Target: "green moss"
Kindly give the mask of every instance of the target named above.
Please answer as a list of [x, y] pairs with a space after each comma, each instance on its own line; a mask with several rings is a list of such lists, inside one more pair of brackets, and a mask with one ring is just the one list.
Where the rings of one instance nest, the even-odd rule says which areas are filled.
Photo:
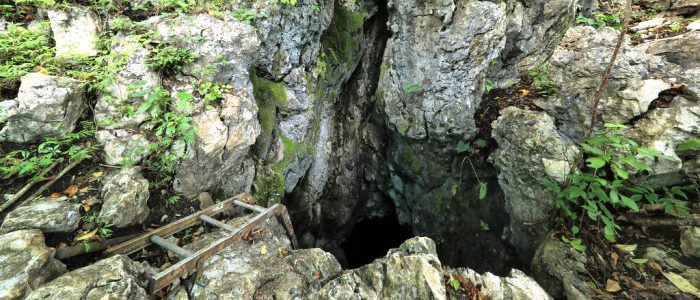
[[423, 168], [423, 164], [419, 158], [417, 157], [412, 148], [408, 147], [407, 147], [403, 149], [401, 158], [404, 163], [409, 167], [414, 174], [420, 174]]
[[261, 125], [261, 132], [253, 148], [254, 153], [261, 158], [266, 158], [270, 146], [272, 141], [276, 122], [276, 117], [277, 109], [283, 110], [287, 108], [287, 95], [282, 83], [277, 83], [257, 76], [254, 70], [251, 70], [250, 77], [254, 90], [254, 95], [259, 109], [258, 114], [258, 118]]
[[284, 195], [286, 182], [284, 173], [273, 169], [268, 166], [260, 166], [256, 171], [255, 183], [256, 189], [256, 193], [253, 195], [257, 203], [262, 206], [267, 206], [269, 199], [274, 203], [279, 203]]

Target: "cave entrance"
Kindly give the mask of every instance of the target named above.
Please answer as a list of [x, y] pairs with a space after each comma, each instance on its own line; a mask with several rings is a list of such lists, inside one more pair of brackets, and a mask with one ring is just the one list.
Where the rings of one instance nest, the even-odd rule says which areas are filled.
[[346, 257], [348, 268], [358, 268], [386, 255], [389, 249], [397, 247], [406, 240], [414, 236], [412, 232], [405, 227], [399, 224], [396, 214], [382, 217], [367, 218], [355, 224], [349, 237], [341, 245]]

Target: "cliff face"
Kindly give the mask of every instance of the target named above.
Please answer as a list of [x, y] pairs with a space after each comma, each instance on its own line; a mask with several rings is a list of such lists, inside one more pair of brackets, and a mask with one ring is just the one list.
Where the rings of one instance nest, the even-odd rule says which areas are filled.
[[[2, 192], [11, 200], [29, 175], [45, 176], [44, 168], [91, 155], [98, 162], [70, 175], [71, 179], [42, 199], [25, 203], [3, 216], [2, 231], [6, 239], [20, 233], [38, 237], [32, 251], [49, 252], [38, 231], [48, 234], [49, 246], [81, 243], [75, 238], [99, 229], [128, 230], [163, 224], [235, 194], [249, 193], [258, 205], [286, 204], [304, 248], [288, 255], [260, 255], [260, 249], [291, 251], [288, 240], [269, 223], [269, 233], [251, 250], [240, 244], [211, 262], [213, 269], [192, 287], [173, 289], [169, 297], [235, 297], [290, 298], [301, 295], [312, 298], [440, 298], [463, 295], [455, 282], [484, 283], [483, 293], [494, 298], [547, 297], [534, 281], [512, 267], [532, 269], [553, 297], [593, 294], [585, 285], [566, 285], [579, 279], [556, 264], [585, 265], [586, 255], [570, 254], [553, 226], [559, 199], [542, 185], [543, 178], [563, 185], [580, 165], [597, 91], [619, 35], [615, 15], [597, 16], [621, 6], [622, 1], [602, 1], [600, 7], [588, 1], [318, 0], [267, 0], [208, 5], [194, 1], [133, 4], [74, 1], [41, 4], [21, 2], [0, 15], [0, 48], [0, 124]], [[642, 1], [636, 5], [629, 36], [623, 42], [597, 110], [596, 130], [606, 123], [627, 124], [622, 132], [641, 146], [663, 154], [664, 159], [649, 161], [649, 169], [631, 175], [658, 191], [675, 184], [694, 183], [700, 171], [697, 149], [679, 150], [678, 146], [700, 138], [700, 55], [700, 25], [691, 17], [700, 11], [698, 1]], [[93, 293], [81, 278], [105, 268], [103, 261], [46, 282], [67, 271], [54, 259], [42, 258], [45, 266], [27, 268], [21, 278], [0, 270], [0, 280], [29, 282], [25, 285], [0, 285], [0, 293], [17, 300], [43, 285], [32, 297], [50, 295], [66, 281], [82, 293]], [[346, 245], [361, 221], [388, 219], [415, 237], [366, 267], [344, 271], [354, 250]], [[112, 260], [108, 276], [124, 276], [115, 287], [144, 298], [141, 278], [152, 270], [125, 257]], [[684, 248], [693, 253], [696, 230], [684, 229]], [[247, 276], [243, 285], [225, 279], [229, 272]], [[34, 274], [43, 268], [51, 269], [51, 279]], [[387, 240], [396, 233], [377, 228]], [[243, 264], [236, 256], [243, 254], [249, 259]], [[290, 275], [275, 277], [281, 268]]]

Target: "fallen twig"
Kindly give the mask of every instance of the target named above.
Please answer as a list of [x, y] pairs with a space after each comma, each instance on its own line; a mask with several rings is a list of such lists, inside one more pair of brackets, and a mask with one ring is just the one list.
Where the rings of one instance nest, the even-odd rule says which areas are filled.
[[651, 227], [668, 227], [691, 226], [700, 226], [700, 215], [692, 215], [686, 218], [674, 218], [652, 217], [645, 217], [633, 214], [624, 214], [617, 219], [634, 225], [640, 226]]
[[31, 200], [39, 196], [50, 187], [63, 176], [76, 166], [82, 162], [85, 158], [81, 158], [81, 159], [76, 160], [71, 163], [62, 170], [59, 174], [55, 176], [55, 178], [45, 184], [38, 190], [30, 196], [24, 200], [19, 203], [23, 203], [30, 200]]
[[85, 245], [79, 244], [69, 247], [56, 250], [54, 257], [57, 259], [64, 259], [85, 254], [92, 253], [106, 249], [111, 246], [124, 242], [137, 237], [142, 234], [135, 234], [127, 236], [114, 238], [102, 241], [97, 241], [88, 243], [87, 252]]
[[629, 17], [631, 9], [631, 0], [627, 0], [625, 9], [623, 15], [623, 25], [615, 48], [608, 65], [604, 73], [603, 78], [600, 85], [598, 90], [596, 96], [592, 109], [591, 118], [591, 123], [589, 129], [587, 133], [587, 137], [590, 137], [595, 127], [597, 119], [598, 106], [602, 98], [603, 92], [611, 73], [612, 68], [617, 57], [620, 51], [626, 33], [629, 27]]
[[5, 210], [11, 206], [17, 201], [34, 186], [37, 182], [44, 180], [44, 176], [59, 164], [63, 160], [58, 160], [35, 176], [10, 199], [4, 203], [0, 207], [0, 214]]

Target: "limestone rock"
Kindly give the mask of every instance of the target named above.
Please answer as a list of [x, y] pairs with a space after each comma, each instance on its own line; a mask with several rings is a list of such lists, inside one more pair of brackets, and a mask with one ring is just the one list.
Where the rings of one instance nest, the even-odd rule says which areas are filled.
[[418, 237], [406, 241], [399, 248], [390, 250], [385, 258], [377, 259], [372, 263], [357, 269], [345, 271], [339, 276], [328, 283], [309, 297], [311, 299], [440, 299], [446, 299], [446, 291], [442, 279], [442, 266], [437, 257], [434, 242], [428, 238]]
[[685, 229], [681, 231], [680, 241], [681, 249], [684, 255], [689, 257], [693, 257], [700, 258], [700, 227], [690, 227]]
[[479, 105], [484, 88], [485, 72], [492, 61], [506, 45], [507, 18], [506, 5], [489, 2], [469, 2], [437, 1], [430, 3], [415, 1], [392, 1], [388, 3], [390, 14], [389, 27], [393, 35], [387, 45], [383, 64], [386, 68], [380, 79], [379, 93], [384, 103], [384, 111], [390, 125], [403, 135], [412, 139], [431, 139], [444, 141], [454, 138], [469, 139], [476, 131], [473, 115]]
[[18, 106], [18, 102], [15, 99], [11, 100], [0, 101], [0, 126], [7, 121], [9, 115], [13, 115], [14, 114], [13, 110]]
[[[501, 111], [501, 115], [493, 124], [493, 135], [498, 144], [498, 149], [489, 157], [499, 170], [498, 180], [506, 198], [506, 209], [510, 217], [510, 233], [508, 238], [516, 248], [517, 252], [525, 261], [529, 261], [548, 229], [546, 223], [539, 222], [547, 217], [548, 212], [555, 206], [556, 200], [555, 196], [545, 191], [541, 179], [545, 177], [556, 182], [562, 182], [572, 170], [572, 166], [579, 151], [573, 143], [557, 131], [553, 118], [545, 113], [529, 111], [513, 107], [509, 107]], [[538, 225], [527, 225], [523, 223], [541, 223]]]
[[93, 56], [97, 55], [97, 47], [95, 43], [98, 39], [98, 18], [95, 14], [84, 8], [80, 7], [67, 7], [63, 10], [48, 10], [48, 16], [51, 22], [51, 27], [56, 43], [56, 57], [85, 56]]
[[700, 46], [700, 31], [692, 31], [687, 33], [664, 39], [655, 40], [651, 42], [643, 44], [642, 47], [646, 50], [647, 53], [664, 57], [668, 61], [677, 65], [685, 69], [696, 68], [700, 68], [700, 54], [697, 50]]
[[457, 274], [470, 281], [477, 286], [479, 286], [479, 292], [488, 299], [495, 300], [520, 299], [552, 299], [538, 283], [533, 278], [529, 277], [521, 271], [514, 269], [509, 273], [508, 277], [499, 277], [490, 273], [479, 274], [473, 270], [461, 268], [454, 270], [448, 267], [445, 271], [448, 275], [453, 274]]
[[686, 174], [700, 174], [700, 158], [692, 151], [675, 151], [678, 145], [688, 140], [700, 138], [700, 103], [696, 100], [691, 100], [683, 97], [679, 97], [672, 101], [672, 107], [655, 109], [646, 115], [646, 117], [636, 122], [634, 128], [629, 129], [626, 134], [638, 142], [642, 146], [658, 150], [672, 159], [668, 160], [648, 161], [654, 172], [655, 176], [649, 179], [653, 181], [658, 181], [659, 186], [665, 186], [683, 183], [686, 178]]
[[146, 22], [152, 23], [159, 33], [159, 39], [174, 46], [190, 49], [197, 59], [192, 66], [185, 66], [183, 72], [187, 74], [193, 74], [203, 81], [216, 81], [230, 84], [235, 88], [246, 88], [248, 81], [248, 70], [259, 50], [260, 42], [253, 28], [227, 15], [223, 15], [223, 20], [206, 14], [200, 14], [193, 16], [182, 16], [175, 18], [169, 18], [153, 17]]
[[300, 1], [292, 6], [286, 5], [274, 0], [264, 0], [252, 3], [250, 10], [266, 16], [253, 21], [261, 41], [259, 60], [256, 64], [269, 74], [273, 76], [275, 80], [280, 80], [294, 69], [299, 67], [308, 68], [316, 62], [321, 48], [321, 36], [328, 27], [333, 16], [334, 1], [328, 0], [319, 0], [315, 2]]
[[[107, 88], [108, 92], [99, 95], [95, 108], [95, 119], [101, 128], [112, 129], [126, 128], [135, 129], [148, 118], [147, 113], [135, 113], [131, 115], [127, 113], [129, 107], [136, 109], [140, 106], [142, 99], [129, 98], [129, 94], [134, 92], [138, 89], [149, 89], [159, 84], [160, 78], [158, 74], [147, 66], [147, 60], [150, 54], [141, 44], [136, 36], [119, 33], [111, 46], [111, 59], [110, 63], [115, 64], [123, 61], [123, 67], [115, 75], [114, 82]], [[141, 83], [140, 87], [136, 87], [137, 83]]]
[[[591, 111], [603, 72], [607, 66], [618, 37], [618, 32], [610, 27], [597, 29], [586, 26], [570, 28], [546, 65], [549, 72], [548, 76], [559, 86], [556, 95], [537, 102], [538, 106], [543, 108], [558, 121], [558, 129], [568, 136], [579, 138], [584, 136], [589, 127]], [[616, 61], [599, 106], [599, 125], [606, 123], [626, 123], [650, 109], [648, 104], [662, 91], [669, 86], [661, 81], [673, 76], [673, 66], [669, 66], [662, 58], [645, 53], [642, 49], [632, 47], [626, 40]]]
[[217, 189], [227, 189], [229, 193], [237, 194], [248, 190], [252, 181], [249, 171], [252, 167], [244, 156], [255, 141], [260, 132], [260, 125], [257, 119], [257, 106], [249, 91], [241, 91], [238, 93], [225, 96], [223, 107], [220, 113], [215, 110], [209, 110], [194, 117], [193, 124], [196, 134], [194, 144], [189, 150], [178, 169], [175, 179], [175, 189], [188, 197], [193, 197], [204, 191], [213, 191]]
[[0, 299], [17, 300], [22, 299], [33, 290], [59, 276], [67, 271], [65, 266], [58, 260], [54, 259], [55, 250], [44, 245], [44, 237], [40, 231], [36, 230], [21, 230], [5, 234], [0, 236]]
[[643, 6], [647, 8], [652, 8], [658, 11], [664, 11], [668, 10], [671, 6], [671, 4], [672, 0], [641, 0], [640, 3]]
[[50, 76], [39, 73], [30, 73], [21, 78], [21, 84], [14, 108], [6, 112], [6, 123], [0, 131], [0, 141], [9, 141], [21, 143], [31, 142], [50, 137], [62, 138], [68, 133], [72, 132], [85, 106], [84, 92], [80, 86], [80, 82], [69, 78]]
[[593, 295], [593, 291], [585, 284], [587, 278], [586, 267], [587, 258], [584, 253], [575, 250], [552, 236], [548, 236], [537, 250], [531, 265], [534, 277], [551, 296], [555, 298], [562, 298], [582, 300], [589, 299], [589, 295]]
[[158, 271], [144, 263], [140, 264], [132, 261], [127, 257], [122, 255], [118, 255], [97, 262], [91, 265], [70, 272], [33, 291], [27, 298], [32, 300], [45, 299], [53, 299], [57, 300], [68, 299], [121, 299], [125, 300], [138, 299], [150, 299], [145, 290], [149, 276], [153, 275]]
[[104, 203], [98, 217], [107, 219], [117, 228], [122, 228], [142, 224], [147, 218], [150, 211], [148, 206], [149, 192], [149, 184], [147, 180], [143, 178], [138, 167], [132, 167], [117, 171], [108, 175], [104, 178], [101, 193]]
[[[193, 290], [193, 296], [197, 299], [244, 299], [251, 298], [276, 299], [297, 299], [317, 289], [324, 283], [341, 271], [339, 264], [332, 255], [319, 249], [290, 250], [292, 245], [286, 235], [285, 229], [273, 218], [264, 223], [260, 232], [254, 235], [252, 243], [243, 240], [236, 242], [211, 258], [204, 265], [203, 272], [197, 281]], [[205, 236], [201, 239], [184, 247], [191, 251], [195, 251], [216, 240], [228, 236], [227, 232], [217, 231]], [[249, 220], [249, 216], [232, 220], [228, 223], [235, 227], [239, 227]]]
[[669, 10], [675, 15], [685, 15], [700, 11], [700, 0], [673, 0]]
[[68, 233], [77, 230], [81, 218], [79, 205], [68, 202], [64, 197], [57, 199], [41, 199], [19, 207], [8, 213], [0, 227], [0, 232], [5, 233], [16, 230], [25, 229], [38, 229], [45, 233]]
[[114, 165], [120, 165], [125, 162], [132, 164], [136, 164], [151, 153], [148, 148], [149, 142], [142, 134], [131, 134], [124, 129], [114, 130], [115, 131], [102, 130], [95, 133], [95, 136], [98, 142], [104, 145], [105, 161], [107, 164]]

